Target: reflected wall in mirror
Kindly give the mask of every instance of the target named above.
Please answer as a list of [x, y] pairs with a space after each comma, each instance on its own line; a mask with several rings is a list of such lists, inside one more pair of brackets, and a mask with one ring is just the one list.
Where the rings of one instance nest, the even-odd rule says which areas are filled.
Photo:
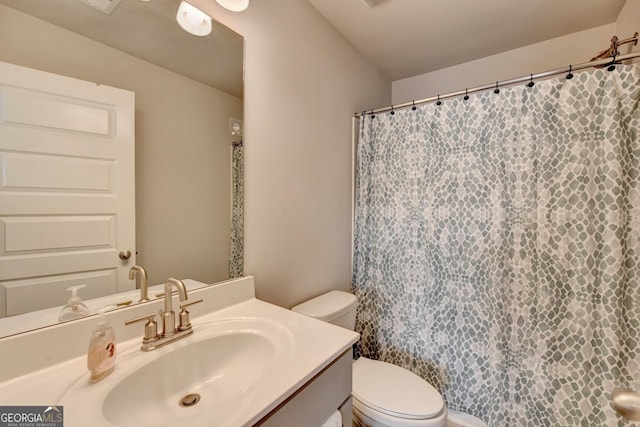
[[[161, 284], [170, 276], [211, 284], [242, 274], [242, 226], [242, 213], [238, 211], [238, 198], [233, 202], [235, 188], [237, 197], [242, 197], [242, 177], [236, 174], [243, 169], [231, 165], [234, 160], [242, 162], [242, 153], [237, 151], [242, 135], [231, 134], [230, 119], [241, 123], [243, 112], [243, 38], [214, 20], [212, 34], [203, 38], [182, 31], [176, 21], [178, 0], [121, 0], [109, 15], [76, 0], [0, 0], [0, 61], [135, 92], [135, 248], [121, 248], [116, 242], [101, 249], [115, 256], [123, 249], [132, 249], [133, 256], [127, 261], [117, 261], [129, 268], [137, 263], [147, 269], [149, 285]], [[27, 291], [29, 282], [37, 279], [31, 271], [25, 271], [9, 280], [0, 273], [0, 313], [16, 315], [0, 319], [0, 336], [4, 336], [2, 322], [18, 316], [38, 316], [8, 306], [7, 289], [19, 290], [34, 311], [53, 306], [62, 307], [68, 298], [67, 287], [82, 283], [92, 272], [81, 270], [59, 275], [54, 292]], [[27, 259], [35, 255], [30, 248], [9, 253], [3, 249], [0, 253], [0, 265], [10, 259]], [[100, 297], [104, 294], [87, 285], [78, 292], [83, 299]], [[132, 291], [135, 281], [126, 280], [111, 286], [113, 292]], [[81, 249], [70, 247], [55, 247], [48, 250], [59, 254]], [[5, 203], [0, 199], [0, 217], [11, 217]]]

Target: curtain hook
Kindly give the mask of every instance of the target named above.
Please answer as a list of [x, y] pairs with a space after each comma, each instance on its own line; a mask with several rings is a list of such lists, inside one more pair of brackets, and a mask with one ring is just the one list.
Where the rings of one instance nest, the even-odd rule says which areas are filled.
[[530, 75], [530, 80], [527, 85], [527, 87], [531, 88], [532, 87], [536, 84], [535, 83], [533, 80], [533, 74]]
[[608, 67], [607, 70], [610, 72], [614, 71], [616, 68], [615, 64], [616, 58], [616, 54], [614, 54], [613, 57], [613, 59], [611, 63]]
[[437, 105], [439, 106], [442, 105], [442, 101], [440, 100], [440, 96], [438, 93], [437, 98], [436, 106]]
[[572, 72], [572, 65], [569, 66], [569, 71], [567, 75], [566, 74], [566, 79], [569, 80], [571, 80], [574, 76]]
[[466, 101], [467, 100], [469, 100], [468, 89], [467, 87], [465, 90], [465, 95], [463, 99]]
[[395, 115], [394, 107], [392, 104], [391, 107], [390, 115], [393, 115], [391, 116]]
[[373, 120], [375, 117], [374, 111], [372, 108], [370, 115]]
[[495, 94], [499, 94], [500, 93], [499, 86], [498, 87], [499, 82], [496, 82], [496, 84], [494, 92]]
[[415, 100], [413, 100], [412, 103], [412, 110], [415, 111], [416, 111], [417, 108], [415, 104]]

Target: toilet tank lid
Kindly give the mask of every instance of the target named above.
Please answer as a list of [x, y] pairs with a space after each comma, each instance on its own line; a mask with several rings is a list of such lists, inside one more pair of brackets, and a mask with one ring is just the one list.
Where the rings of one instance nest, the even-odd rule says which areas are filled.
[[356, 308], [357, 302], [355, 295], [347, 292], [334, 290], [321, 295], [296, 306], [290, 310], [325, 321], [331, 321]]

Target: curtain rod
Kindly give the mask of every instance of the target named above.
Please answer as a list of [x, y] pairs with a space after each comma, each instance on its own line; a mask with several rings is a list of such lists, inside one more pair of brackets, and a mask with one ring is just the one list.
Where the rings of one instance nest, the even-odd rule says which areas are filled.
[[508, 86], [563, 74], [569, 74], [574, 71], [578, 71], [593, 67], [599, 67], [617, 64], [621, 61], [623, 61], [640, 57], [640, 52], [635, 52], [626, 54], [588, 62], [563, 68], [530, 75], [476, 87], [449, 93], [430, 97], [372, 110], [366, 110], [360, 113], [355, 113], [354, 116], [358, 118], [364, 115], [386, 112], [436, 101], [437, 102], [442, 100], [470, 94], [484, 91], [492, 89], [497, 90], [498, 88]]

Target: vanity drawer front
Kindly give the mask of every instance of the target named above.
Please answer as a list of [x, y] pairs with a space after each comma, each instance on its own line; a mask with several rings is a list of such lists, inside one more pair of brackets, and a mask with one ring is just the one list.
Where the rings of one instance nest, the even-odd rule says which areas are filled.
[[[338, 409], [350, 398], [352, 387], [352, 365], [353, 361], [352, 350], [349, 349], [290, 397], [277, 408], [259, 422], [255, 426], [268, 427], [281, 427], [320, 426]], [[342, 424], [348, 427], [351, 425]]]

